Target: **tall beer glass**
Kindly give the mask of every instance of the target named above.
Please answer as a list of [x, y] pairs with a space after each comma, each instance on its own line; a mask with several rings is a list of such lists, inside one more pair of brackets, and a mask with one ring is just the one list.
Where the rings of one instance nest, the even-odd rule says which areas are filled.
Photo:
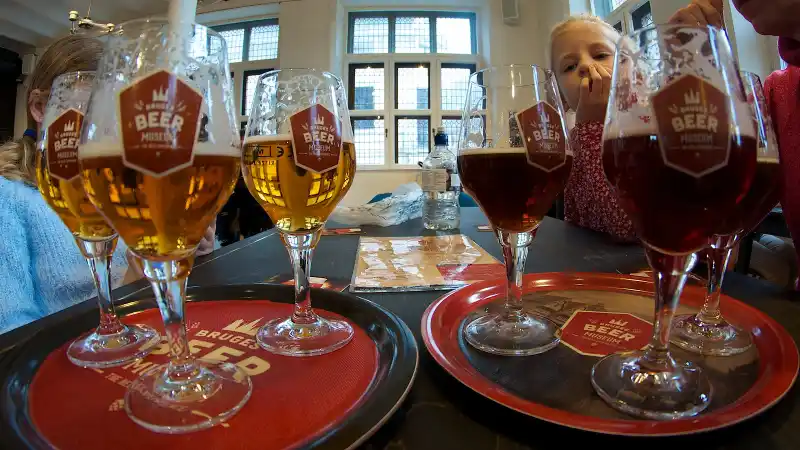
[[224, 38], [202, 25], [173, 26], [165, 20], [150, 19], [127, 22], [117, 27], [108, 38], [88, 110], [79, 153], [85, 189], [92, 203], [117, 231], [142, 264], [146, 278], [151, 282], [165, 327], [171, 358], [170, 363], [145, 373], [129, 387], [125, 399], [125, 411], [138, 424], [156, 432], [181, 433], [207, 428], [231, 417], [246, 403], [253, 389], [249, 377], [234, 364], [196, 360], [190, 353], [184, 320], [185, 290], [197, 247], [205, 231], [231, 193], [238, 176], [241, 153], [234, 117], [233, 96]]
[[345, 346], [353, 338], [353, 329], [346, 321], [321, 317], [311, 308], [309, 279], [312, 254], [320, 236], [321, 229], [330, 214], [352, 185], [356, 167], [354, 146], [344, 86], [339, 78], [330, 73], [311, 69], [284, 69], [265, 73], [258, 80], [247, 127], [242, 162], [243, 177], [250, 191], [278, 228], [289, 253], [295, 278], [295, 306], [291, 317], [272, 320], [259, 329], [256, 336], [260, 345], [271, 352], [291, 356], [310, 356], [328, 353]]
[[538, 317], [524, 311], [522, 300], [522, 280], [528, 249], [543, 218], [565, 186], [572, 167], [573, 156], [567, 138], [563, 107], [553, 72], [536, 66], [512, 65], [485, 69], [470, 75], [459, 140], [458, 167], [463, 186], [480, 206], [494, 228], [502, 248], [507, 274], [507, 293], [503, 311], [498, 313], [484, 313], [466, 325], [464, 335], [467, 342], [480, 350], [499, 355], [532, 355], [546, 351], [558, 345], [557, 325], [543, 317]]
[[81, 252], [89, 264], [97, 292], [97, 299], [100, 312], [100, 323], [95, 330], [73, 342], [67, 349], [67, 355], [71, 362], [82, 367], [101, 368], [119, 365], [146, 356], [160, 340], [159, 334], [152, 328], [142, 325], [126, 325], [120, 322], [112, 302], [110, 273], [112, 258], [117, 242], [117, 234], [105, 221], [86, 197], [80, 176], [77, 149], [81, 126], [95, 76], [95, 72], [69, 72], [56, 78], [51, 88], [44, 119], [42, 139], [39, 143], [36, 161], [36, 172], [38, 189], [49, 206], [56, 212], [73, 235]]
[[[712, 390], [707, 377], [695, 364], [673, 360], [668, 348], [671, 324], [687, 275], [696, 261], [695, 252], [702, 251], [722, 222], [738, 207], [751, 184], [756, 166], [757, 143], [753, 121], [725, 32], [712, 27], [693, 27], [681, 25], [663, 25], [645, 29], [619, 41], [616, 52], [612, 88], [605, 125], [602, 161], [605, 174], [622, 207], [632, 220], [654, 273], [655, 293], [654, 335], [645, 350], [613, 354], [599, 361], [593, 368], [591, 380], [597, 393], [613, 407], [629, 414], [652, 419], [671, 419], [692, 416], [704, 410], [711, 402]], [[648, 45], [638, 49], [633, 45], [643, 34], [651, 39]]]
[[707, 252], [708, 279], [706, 301], [698, 314], [675, 317], [671, 342], [687, 350], [705, 355], [726, 356], [742, 353], [752, 346], [751, 333], [727, 322], [720, 309], [720, 298], [722, 283], [732, 251], [741, 241], [743, 237], [752, 232], [779, 201], [780, 181], [778, 147], [760, 78], [756, 74], [742, 71], [741, 75], [755, 124], [758, 137], [756, 173], [751, 185], [740, 205], [726, 218], [710, 240]]

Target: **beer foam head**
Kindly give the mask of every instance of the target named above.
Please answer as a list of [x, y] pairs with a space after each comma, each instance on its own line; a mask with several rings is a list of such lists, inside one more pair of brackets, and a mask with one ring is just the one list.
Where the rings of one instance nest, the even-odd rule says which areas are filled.
[[[78, 147], [78, 159], [83, 160], [101, 157], [123, 157], [123, 147], [121, 141], [111, 137], [88, 141]], [[213, 156], [220, 156], [241, 157], [241, 150], [238, 145], [226, 145], [207, 142], [196, 142], [194, 149], [194, 155]]]

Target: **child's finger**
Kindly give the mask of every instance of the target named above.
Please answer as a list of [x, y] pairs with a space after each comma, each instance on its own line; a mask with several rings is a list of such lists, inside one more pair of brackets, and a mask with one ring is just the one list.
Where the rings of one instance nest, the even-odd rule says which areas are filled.
[[584, 77], [581, 81], [580, 88], [580, 92], [578, 109], [580, 109], [582, 105], [586, 104], [590, 97], [590, 81], [588, 77]]
[[591, 93], [593, 98], [599, 98], [602, 93], [603, 85], [602, 87], [603, 82], [602, 78], [597, 70], [594, 65], [589, 67], [589, 72], [591, 79]]
[[612, 77], [608, 70], [604, 67], [599, 65], [597, 67], [598, 72], [603, 80], [603, 89], [602, 93], [604, 98], [608, 98], [610, 92]]

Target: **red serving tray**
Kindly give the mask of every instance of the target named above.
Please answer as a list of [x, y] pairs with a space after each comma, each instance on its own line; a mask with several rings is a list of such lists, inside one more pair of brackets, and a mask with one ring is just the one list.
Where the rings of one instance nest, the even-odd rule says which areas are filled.
[[[598, 357], [579, 353], [565, 344], [543, 354], [526, 357], [501, 357], [478, 352], [463, 341], [462, 332], [464, 321], [474, 312], [502, 300], [505, 295], [505, 281], [489, 280], [469, 285], [443, 296], [426, 310], [422, 319], [422, 334], [424, 342], [434, 359], [455, 378], [477, 393], [520, 413], [567, 427], [606, 434], [637, 436], [667, 436], [699, 433], [730, 426], [756, 416], [778, 402], [788, 391], [795, 381], [800, 363], [795, 342], [785, 329], [761, 311], [727, 296], [722, 298], [722, 310], [728, 320], [752, 332], [756, 349], [750, 350], [750, 361], [742, 370], [751, 380], [741, 388], [741, 396], [725, 383], [718, 384], [722, 404], [713, 405], [708, 411], [693, 418], [669, 421], [640, 420], [616, 412], [604, 404], [590, 388], [589, 369]], [[524, 276], [525, 307], [539, 312], [566, 307], [581, 309], [580, 303], [587, 300], [588, 310], [616, 308], [615, 312], [625, 312], [624, 305], [630, 306], [639, 317], [646, 318], [643, 311], [652, 311], [653, 284], [648, 278], [611, 274], [585, 273], [544, 273]], [[682, 296], [682, 306], [698, 310], [703, 304], [705, 289], [687, 285]], [[712, 368], [742, 360], [727, 360], [684, 353], [672, 346], [673, 353]], [[562, 401], [575, 391], [581, 391], [574, 403]], [[555, 376], [541, 377], [535, 372], [555, 371]], [[590, 303], [593, 297], [605, 299], [606, 304]], [[562, 324], [569, 312], [560, 311]], [[563, 395], [558, 392], [560, 385], [566, 385]], [[725, 393], [736, 397], [725, 400]], [[534, 381], [545, 377], [549, 382]]]

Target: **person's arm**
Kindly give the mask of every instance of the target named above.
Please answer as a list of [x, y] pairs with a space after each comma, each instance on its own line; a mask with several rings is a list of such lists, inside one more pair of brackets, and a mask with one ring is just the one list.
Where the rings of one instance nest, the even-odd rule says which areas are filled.
[[36, 303], [34, 281], [31, 270], [31, 259], [25, 222], [21, 219], [18, 209], [19, 205], [14, 194], [14, 188], [10, 186], [11, 182], [4, 180], [0, 190], [4, 191], [0, 197], [0, 228], [3, 232], [0, 241], [0, 334], [4, 333], [41, 317], [43, 313]]

